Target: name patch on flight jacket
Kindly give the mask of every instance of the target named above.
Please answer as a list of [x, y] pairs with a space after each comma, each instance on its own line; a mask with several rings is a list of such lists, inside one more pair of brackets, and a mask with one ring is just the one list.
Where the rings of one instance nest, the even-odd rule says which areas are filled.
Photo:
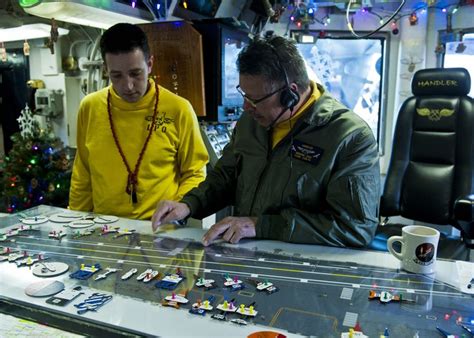
[[319, 161], [323, 154], [324, 150], [316, 146], [304, 143], [298, 140], [293, 140], [293, 142], [290, 150], [290, 154], [293, 158], [307, 162], [308, 162], [314, 165], [318, 164]]

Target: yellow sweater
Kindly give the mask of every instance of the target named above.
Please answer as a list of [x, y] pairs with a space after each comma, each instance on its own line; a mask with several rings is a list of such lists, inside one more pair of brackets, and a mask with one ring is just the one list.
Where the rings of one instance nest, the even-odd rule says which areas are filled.
[[156, 128], [150, 139], [139, 168], [137, 191], [138, 203], [132, 204], [130, 195], [125, 192], [127, 183], [128, 173], [113, 138], [107, 110], [107, 94], [110, 87], [111, 93], [112, 118], [118, 140], [129, 166], [133, 172], [151, 125], [155, 100], [155, 85], [151, 79], [149, 89], [141, 100], [135, 103], [129, 103], [121, 99], [111, 86], [86, 96], [81, 102], [78, 114], [77, 133], [77, 151], [74, 163], [69, 200], [70, 208], [74, 210], [91, 211], [98, 213], [136, 219], [150, 219], [155, 209], [157, 202], [163, 199], [180, 200], [183, 195], [205, 179], [205, 166], [208, 160], [208, 155], [201, 136], [197, 118], [191, 105], [186, 99], [180, 97], [160, 86]]

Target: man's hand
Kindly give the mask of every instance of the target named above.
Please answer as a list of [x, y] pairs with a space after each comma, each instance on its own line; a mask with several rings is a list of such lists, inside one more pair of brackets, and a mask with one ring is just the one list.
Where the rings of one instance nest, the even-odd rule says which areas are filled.
[[203, 237], [202, 242], [205, 247], [212, 243], [213, 240], [220, 236], [226, 241], [234, 244], [239, 242], [242, 238], [246, 238], [255, 237], [256, 233], [255, 226], [257, 221], [257, 217], [226, 217], [219, 222], [213, 225], [207, 232]]
[[190, 209], [185, 203], [181, 203], [173, 201], [164, 200], [159, 202], [154, 213], [152, 217], [152, 227], [153, 231], [156, 231], [158, 227], [164, 223], [168, 223], [172, 221], [178, 221], [183, 219], [187, 217], [190, 213]]

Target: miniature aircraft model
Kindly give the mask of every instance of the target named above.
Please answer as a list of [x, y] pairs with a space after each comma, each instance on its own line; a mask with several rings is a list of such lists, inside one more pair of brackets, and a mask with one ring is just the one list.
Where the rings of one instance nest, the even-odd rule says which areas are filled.
[[240, 325], [247, 325], [247, 321], [244, 320], [240, 318], [234, 318], [236, 319], [231, 319], [230, 322]]
[[241, 280], [240, 281], [236, 275], [234, 278], [230, 278], [228, 274], [226, 274], [225, 276], [224, 274], [225, 283], [224, 281], [224, 286], [231, 286], [243, 283]]
[[234, 278], [230, 278], [228, 274], [224, 275], [224, 277], [225, 280], [224, 285], [226, 287], [230, 287], [230, 290], [233, 291], [237, 291], [241, 290], [245, 288], [245, 286], [241, 280], [239, 280], [237, 276], [234, 276]]
[[32, 225], [20, 225], [20, 227], [7, 230], [7, 232], [1, 235], [0, 236], [0, 242], [13, 241], [9, 238], [20, 235], [22, 232], [35, 231], [39, 230], [39, 228]]
[[270, 294], [277, 292], [279, 289], [272, 283], [266, 280], [264, 281], [263, 282], [251, 279], [248, 279], [249, 282], [255, 285], [257, 291], [264, 291]]
[[159, 272], [156, 270], [154, 270], [150, 273], [146, 274], [147, 275], [143, 278], [143, 282], [146, 283], [147, 283], [159, 275]]
[[11, 248], [7, 247], [4, 247], [0, 253], [0, 255], [4, 255], [12, 253], [11, 252]]
[[237, 309], [234, 303], [234, 299], [233, 299], [230, 301], [224, 300], [224, 302], [218, 305], [217, 306], [216, 308], [221, 311], [224, 312], [236, 312], [237, 310]]
[[50, 230], [48, 237], [53, 239], [60, 240], [62, 239], [62, 237], [66, 236], [66, 233], [61, 230], [57, 231], [56, 230], [52, 230], [51, 232]]
[[18, 234], [19, 233], [27, 231], [38, 231], [40, 230], [39, 227], [31, 225], [20, 225], [20, 226], [17, 230]]
[[219, 320], [222, 321], [226, 321], [226, 313], [224, 312], [225, 313], [214, 314], [210, 317], [213, 319]]
[[382, 303], [388, 303], [392, 301], [414, 302], [412, 301], [414, 300], [404, 299], [402, 298], [402, 294], [396, 295], [394, 295], [387, 291], [382, 291], [379, 293], [373, 290], [369, 290], [369, 300], [376, 299], [380, 299], [378, 300]]
[[196, 281], [195, 285], [198, 287], [205, 287], [203, 288], [207, 291], [216, 288], [215, 281], [216, 280], [210, 279], [205, 279], [195, 275]]
[[126, 229], [122, 230], [118, 230], [116, 236], [115, 234], [114, 238], [118, 238], [123, 236], [132, 235], [137, 230], [133, 229]]
[[75, 233], [74, 231], [73, 238], [77, 239], [78, 238], [79, 238], [92, 235], [95, 231], [95, 229], [87, 229], [82, 231], [78, 230]]
[[24, 253], [16, 252], [14, 253], [10, 253], [7, 257], [8, 262], [15, 262], [15, 261], [23, 258], [28, 257], [28, 255], [26, 251], [22, 252]]
[[151, 274], [153, 271], [152, 269], [149, 269], [145, 270], [145, 271], [136, 277], [137, 281], [140, 281], [144, 279], [147, 275], [147, 274]]
[[197, 300], [197, 302], [192, 305], [192, 308], [206, 310], [204, 311], [209, 311], [213, 310], [213, 308], [212, 304], [215, 299], [215, 297], [214, 296], [210, 296], [208, 299], [203, 302], [199, 301], [201, 300]]
[[186, 294], [181, 294], [177, 295], [174, 293], [173, 292], [171, 296], [166, 296], [163, 300], [161, 304], [164, 306], [174, 307], [174, 308], [178, 309], [180, 306], [180, 304], [184, 304], [188, 303], [189, 300], [186, 298]]
[[341, 338], [368, 338], [368, 336], [364, 335], [363, 332], [353, 329], [355, 328], [351, 328], [350, 327], [349, 332], [345, 332], [341, 333]]
[[171, 301], [178, 302], [176, 303], [184, 304], [188, 303], [189, 300], [187, 299], [185, 294], [178, 294], [172, 293], [172, 295], [171, 296], [167, 296], [166, 295], [165, 300], [170, 302]]
[[131, 269], [123, 275], [122, 275], [121, 279], [123, 280], [127, 280], [128, 279], [134, 274], [138, 272], [138, 269], [134, 268]]
[[101, 228], [101, 232], [100, 234], [101, 236], [106, 235], [112, 233], [118, 233], [120, 227], [111, 227], [107, 225], [105, 225]]
[[81, 280], [85, 280], [92, 276], [95, 273], [101, 269], [101, 267], [99, 263], [94, 264], [96, 265], [89, 265], [81, 264], [81, 265], [80, 269], [73, 273], [69, 275], [71, 279], [72, 278], [73, 278]]
[[37, 262], [42, 261], [46, 259], [42, 254], [37, 254], [36, 257], [29, 256], [19, 260], [16, 260], [15, 262], [18, 268], [24, 265], [26, 266], [30, 266]]
[[183, 279], [185, 279], [178, 267], [176, 273], [172, 274], [168, 274], [154, 285], [158, 288], [169, 290], [174, 290]]
[[255, 302], [254, 302], [246, 306], [243, 304], [242, 303], [236, 311], [236, 312], [242, 315], [247, 316], [255, 317], [257, 315], [258, 311], [255, 311], [254, 308]]
[[107, 267], [105, 272], [103, 274], [99, 274], [95, 279], [96, 281], [99, 280], [107, 278], [108, 275], [112, 273], [114, 273], [118, 271], [118, 269], [114, 268]]
[[142, 281], [146, 283], [150, 281], [156, 277], [159, 273], [157, 270], [147, 269], [136, 278], [138, 281]]

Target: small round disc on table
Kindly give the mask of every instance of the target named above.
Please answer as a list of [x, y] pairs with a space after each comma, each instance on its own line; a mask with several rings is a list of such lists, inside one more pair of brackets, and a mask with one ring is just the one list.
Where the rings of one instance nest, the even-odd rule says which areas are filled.
[[40, 277], [54, 277], [62, 274], [68, 271], [70, 269], [69, 268], [68, 264], [60, 262], [38, 262], [40, 263], [35, 263], [32, 268], [32, 271], [33, 275]]
[[25, 292], [26, 295], [34, 297], [45, 297], [53, 295], [58, 293], [64, 289], [64, 285], [62, 282], [49, 280], [43, 280], [41, 281], [32, 283], [26, 287]]
[[98, 216], [94, 218], [94, 222], [100, 224], [106, 224], [115, 222], [119, 220], [119, 218], [115, 216], [111, 216], [107, 215], [108, 216]]
[[69, 223], [66, 225], [74, 229], [85, 228], [89, 227], [95, 224], [96, 223], [92, 220], [76, 220]]
[[81, 219], [83, 217], [81, 214], [75, 213], [70, 213], [64, 212], [66, 213], [61, 213], [52, 215], [48, 218], [51, 222], [60, 223], [69, 223], [73, 221]]
[[44, 216], [33, 216], [31, 217], [27, 217], [20, 220], [23, 224], [28, 225], [32, 225], [41, 224], [46, 222], [49, 220], [48, 217]]

